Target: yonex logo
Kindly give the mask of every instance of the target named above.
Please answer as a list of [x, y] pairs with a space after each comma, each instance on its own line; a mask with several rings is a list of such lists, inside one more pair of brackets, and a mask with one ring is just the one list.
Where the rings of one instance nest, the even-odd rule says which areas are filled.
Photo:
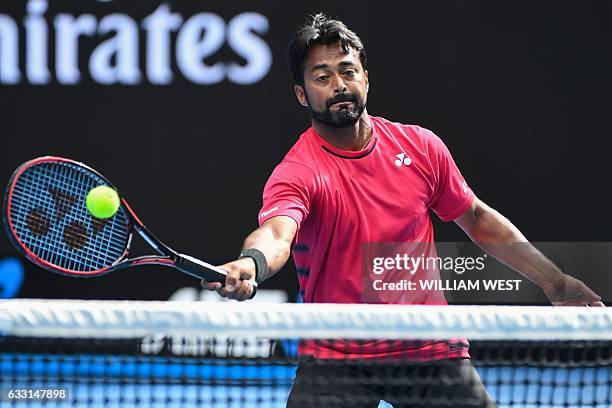
[[409, 166], [412, 162], [411, 157], [405, 154], [407, 153], [401, 153], [394, 156], [398, 159], [394, 161], [394, 163], [397, 167], [401, 167], [403, 165]]

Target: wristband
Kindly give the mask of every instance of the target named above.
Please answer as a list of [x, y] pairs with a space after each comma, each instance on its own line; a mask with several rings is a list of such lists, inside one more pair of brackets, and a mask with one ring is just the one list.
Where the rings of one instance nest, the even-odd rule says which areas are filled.
[[253, 248], [245, 249], [241, 251], [239, 258], [240, 259], [247, 257], [251, 258], [255, 261], [256, 270], [255, 279], [258, 285], [262, 283], [267, 277], [269, 269], [266, 259], [263, 253], [257, 249]]

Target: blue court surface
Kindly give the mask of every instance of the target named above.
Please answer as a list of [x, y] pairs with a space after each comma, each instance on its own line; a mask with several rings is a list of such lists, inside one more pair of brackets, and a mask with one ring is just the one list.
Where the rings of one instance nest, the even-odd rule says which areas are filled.
[[[57, 402], [11, 401], [0, 401], [2, 407], [112, 407], [229, 407], [233, 408], [284, 407], [296, 367], [284, 365], [265, 364], [265, 360], [253, 361], [237, 360], [173, 359], [161, 357], [90, 355], [51, 356], [2, 353], [0, 357], [0, 370], [3, 393], [8, 387], [35, 386], [69, 389], [70, 400]], [[607, 407], [612, 398], [612, 367], [584, 368], [544, 368], [506, 366], [502, 367], [479, 367], [478, 370], [489, 392], [501, 407]], [[382, 401], [379, 407], [390, 407]]]

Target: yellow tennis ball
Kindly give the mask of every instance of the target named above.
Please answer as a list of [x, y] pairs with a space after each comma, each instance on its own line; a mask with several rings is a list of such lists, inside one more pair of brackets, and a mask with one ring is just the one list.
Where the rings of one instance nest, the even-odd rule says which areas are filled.
[[86, 201], [86, 206], [92, 216], [101, 219], [110, 218], [116, 214], [120, 206], [120, 199], [116, 191], [111, 187], [102, 185], [93, 189], [87, 194]]

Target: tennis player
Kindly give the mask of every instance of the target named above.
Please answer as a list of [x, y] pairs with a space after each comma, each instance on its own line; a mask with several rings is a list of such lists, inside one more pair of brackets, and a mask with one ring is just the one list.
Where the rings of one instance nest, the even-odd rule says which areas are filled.
[[[289, 65], [295, 81], [294, 89], [297, 100], [310, 112], [311, 124], [272, 173], [264, 189], [258, 228], [247, 237], [239, 259], [220, 266], [229, 273], [224, 287], [217, 283], [202, 282], [203, 287], [230, 299], [243, 300], [251, 298], [252, 288], [247, 281], [261, 282], [284, 267], [292, 250], [302, 297], [305, 303], [362, 303], [360, 248], [363, 242], [433, 242], [434, 234], [429, 209], [443, 220], [456, 222], [475, 243], [541, 287], [552, 304], [603, 306], [600, 297], [580, 281], [563, 273], [532, 245], [509, 220], [481, 201], [467, 184], [442, 140], [429, 130], [418, 126], [403, 124], [369, 114], [366, 107], [370, 87], [364, 47], [360, 38], [340, 21], [317, 14], [296, 32], [289, 49]], [[325, 379], [337, 378], [340, 370], [352, 370], [346, 365], [331, 369], [315, 364], [318, 359], [384, 358], [389, 356], [420, 361], [446, 361], [445, 370], [434, 374], [456, 380], [460, 387], [450, 387], [451, 391], [430, 388], [417, 390], [417, 395], [443, 397], [445, 393], [460, 406], [466, 406], [462, 397], [475, 401], [474, 406], [494, 406], [470, 361], [466, 341], [390, 342], [386, 345], [320, 344], [300, 344], [300, 365], [287, 406], [300, 406], [306, 395], [352, 395], [357, 389], [325, 385]], [[445, 302], [433, 293], [418, 293], [403, 303], [437, 304]], [[375, 369], [359, 366], [368, 376], [377, 376]], [[324, 379], [316, 384], [306, 381], [314, 375]], [[377, 406], [372, 401], [350, 406]], [[398, 67], [398, 74], [404, 76], [406, 67]], [[436, 406], [424, 400], [422, 406]]]

